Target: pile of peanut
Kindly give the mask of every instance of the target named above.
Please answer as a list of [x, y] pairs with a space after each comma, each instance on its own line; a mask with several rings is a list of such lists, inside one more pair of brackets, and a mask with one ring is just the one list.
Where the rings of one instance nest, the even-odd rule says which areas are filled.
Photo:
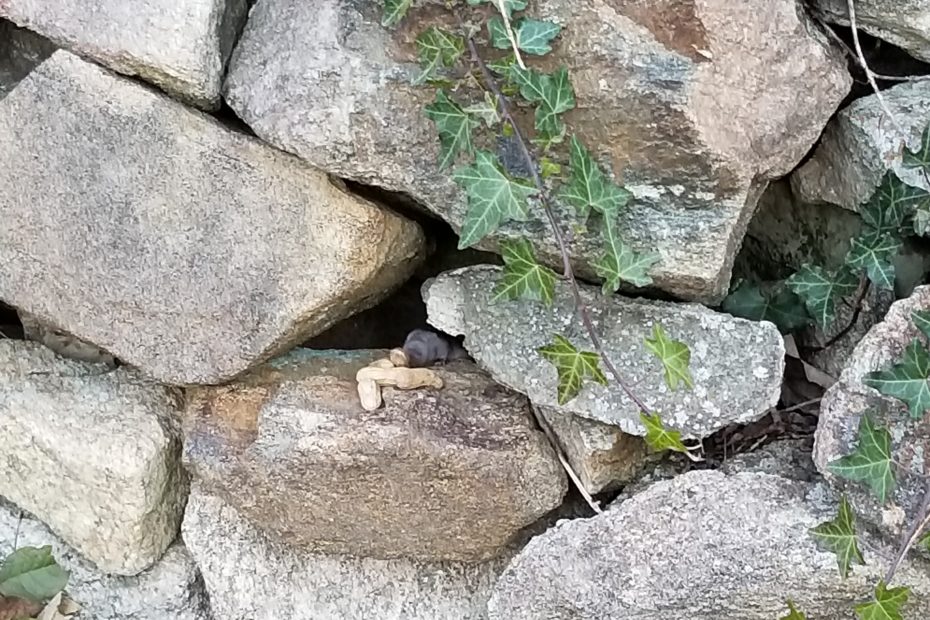
[[428, 368], [409, 368], [407, 356], [403, 349], [395, 348], [390, 351], [389, 357], [377, 360], [359, 370], [356, 375], [359, 397], [363, 408], [367, 411], [374, 411], [382, 405], [382, 386], [391, 386], [398, 389], [407, 390], [428, 387], [439, 389], [443, 388], [443, 381], [435, 372]]

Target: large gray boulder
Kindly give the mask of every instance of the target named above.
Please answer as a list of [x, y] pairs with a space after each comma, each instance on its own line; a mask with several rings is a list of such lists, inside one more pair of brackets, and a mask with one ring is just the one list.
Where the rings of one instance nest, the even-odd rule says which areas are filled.
[[[915, 339], [926, 341], [912, 321], [911, 312], [930, 309], [930, 286], [919, 286], [909, 298], [894, 303], [883, 321], [872, 328], [855, 348], [838, 382], [827, 391], [822, 401], [814, 449], [814, 461], [818, 469], [831, 484], [847, 494], [860, 519], [870, 522], [896, 540], [918, 514], [926, 485], [924, 478], [906, 473], [910, 471], [922, 473], [927, 471], [927, 456], [930, 452], [930, 430], [924, 420], [910, 418], [906, 403], [887, 397], [863, 383], [863, 377], [871, 371], [886, 370], [901, 360], [904, 349]], [[888, 429], [891, 439], [891, 453], [895, 461], [896, 487], [886, 504], [879, 503], [867, 485], [842, 479], [830, 471], [829, 464], [853, 451], [858, 442], [860, 419], [868, 413], [875, 423]]]
[[219, 108], [220, 88], [227, 60], [247, 14], [248, 0], [67, 0], [4, 0], [0, 5], [0, 16], [39, 33], [61, 46], [94, 60], [120, 73], [139, 77], [154, 84], [183, 101], [207, 109]]
[[17, 224], [0, 228], [0, 298], [42, 322], [102, 348], [164, 383], [221, 383], [385, 297], [416, 268], [424, 241], [418, 225], [336, 187], [320, 172], [299, 160], [226, 128], [209, 117], [64, 51], [59, 51], [28, 75], [0, 104], [0, 219]]
[[141, 378], [136, 372], [125, 369], [112, 370], [104, 365], [65, 360], [37, 343], [0, 339], [0, 494], [37, 516], [65, 541], [105, 572], [131, 576], [154, 564], [176, 537], [187, 493], [187, 478], [181, 467], [180, 393]]
[[[654, 485], [596, 517], [565, 521], [530, 541], [500, 576], [489, 603], [489, 620], [602, 620], [608, 618], [718, 620], [725, 618], [744, 620], [770, 620], [787, 615], [786, 599], [793, 600], [808, 617], [820, 620], [847, 620], [853, 616], [853, 606], [868, 596], [896, 551], [870, 538], [860, 529], [860, 546], [868, 565], [856, 565], [846, 580], [839, 575], [835, 555], [819, 548], [807, 530], [836, 516], [836, 501], [823, 486], [754, 472], [727, 476], [717, 471], [694, 471]], [[896, 574], [895, 585], [907, 585], [913, 590], [906, 611], [908, 617], [921, 618], [930, 613], [930, 568], [925, 561], [905, 562]]]
[[387, 559], [405, 557], [427, 560], [481, 561], [499, 555], [518, 533], [560, 504], [568, 488], [564, 473], [543, 433], [536, 429], [525, 397], [498, 385], [472, 364], [462, 361], [436, 371], [445, 386], [410, 390], [383, 389], [384, 407], [368, 412], [360, 405], [355, 373], [387, 351], [314, 351], [299, 348], [226, 386], [190, 390], [185, 418], [184, 462], [204, 491], [220, 496], [258, 527], [278, 539], [313, 552], [342, 553]]
[[29, 514], [25, 514], [0, 498], [0, 547], [4, 554], [15, 544], [19, 547], [51, 545], [54, 559], [70, 574], [65, 592], [83, 608], [75, 620], [215, 620], [210, 611], [208, 597], [198, 570], [186, 548], [179, 542], [171, 545], [159, 561], [143, 572], [131, 577], [109, 575], [97, 568], [50, 531], [46, 526]]
[[[844, 61], [791, 0], [679, 2], [670, 9], [663, 4], [593, 1], [543, 0], [533, 5], [539, 16], [552, 19], [564, 27], [549, 67], [562, 63], [570, 69], [578, 107], [566, 115], [569, 131], [579, 134], [637, 197], [622, 216], [622, 231], [638, 250], [658, 251], [661, 258], [654, 270], [656, 286], [683, 298], [715, 301], [726, 293], [733, 258], [766, 180], [788, 173], [812, 145], [851, 84]], [[256, 5], [231, 61], [225, 92], [228, 103], [259, 136], [329, 172], [411, 196], [458, 229], [466, 211], [464, 196], [449, 174], [437, 170], [438, 138], [421, 109], [433, 99], [432, 90], [410, 85], [416, 74], [413, 24], [435, 24], [444, 18], [432, 7], [415, 8], [397, 34], [380, 27], [381, 2], [373, 0], [267, 0]], [[499, 239], [529, 232], [545, 260], [560, 265], [554, 243], [538, 212], [525, 225], [509, 224], [480, 247], [495, 250]], [[593, 226], [586, 234], [578, 231], [572, 245], [581, 268], [601, 251], [600, 232]], [[568, 209], [559, 216], [564, 230], [575, 230]]]
[[[856, 23], [858, 28], [878, 38], [882, 39], [906, 50], [913, 56], [926, 62], [930, 62], [930, 2], [926, 0], [855, 0]], [[850, 26], [848, 0], [815, 0], [811, 3], [828, 21], [845, 26]]]
[[[621, 375], [651, 411], [660, 413], [664, 422], [691, 437], [704, 437], [731, 423], [747, 423], [757, 419], [778, 402], [784, 365], [784, 341], [773, 324], [748, 321], [713, 311], [699, 304], [682, 304], [604, 295], [595, 287], [582, 285], [582, 294], [608, 354]], [[499, 382], [526, 394], [536, 404], [612, 424], [629, 434], [645, 435], [638, 409], [611, 377], [607, 387], [588, 382], [577, 397], [560, 407], [557, 402], [558, 377], [554, 366], [536, 351], [552, 341], [553, 334], [562, 334], [580, 348], [593, 349], [575, 313], [574, 301], [568, 285], [559, 281], [551, 308], [533, 301], [492, 302], [493, 292], [501, 268], [493, 266], [476, 266], [446, 272], [423, 285], [430, 324], [447, 333], [465, 336], [464, 345], [479, 364]], [[691, 350], [690, 370], [694, 380], [693, 390], [681, 386], [673, 392], [665, 385], [661, 363], [645, 347], [644, 338], [651, 336], [654, 324], [661, 324], [668, 337], [685, 343]]]
[[187, 508], [183, 526], [183, 538], [203, 574], [215, 618], [225, 620], [486, 620], [486, 603], [491, 588], [509, 556], [479, 564], [433, 563], [400, 558], [385, 560], [338, 555], [313, 554], [269, 537], [220, 498], [204, 492], [195, 483]]
[[0, 19], [0, 99], [33, 69], [55, 51], [55, 46], [42, 37], [26, 29], [18, 28], [11, 22]]
[[872, 195], [889, 168], [906, 184], [930, 190], [921, 172], [916, 169], [906, 169], [902, 164], [902, 137], [909, 149], [919, 150], [923, 132], [930, 122], [930, 81], [902, 83], [882, 92], [883, 98], [898, 125], [907, 133], [902, 136], [895, 124], [887, 116], [874, 94], [857, 99], [845, 108], [827, 125], [820, 143], [809, 160], [790, 176], [792, 187], [798, 199], [803, 203], [830, 203], [858, 212], [861, 204]]

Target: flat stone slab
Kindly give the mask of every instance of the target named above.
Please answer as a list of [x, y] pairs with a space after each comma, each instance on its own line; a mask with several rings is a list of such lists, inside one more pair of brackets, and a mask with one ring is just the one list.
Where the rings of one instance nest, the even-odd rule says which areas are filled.
[[63, 359], [38, 343], [0, 339], [0, 458], [0, 494], [45, 522], [54, 532], [104, 572], [122, 575], [135, 575], [157, 561], [177, 535], [189, 484], [181, 465], [180, 393], [142, 378], [136, 371]]
[[226, 63], [247, 14], [248, 0], [134, 0], [127, 2], [123, 0], [4, 0], [0, 4], [0, 16], [39, 33], [58, 44], [121, 73], [139, 77], [154, 84], [183, 101], [207, 109], [219, 108], [220, 89]]
[[66, 590], [70, 597], [82, 606], [82, 611], [75, 619], [107, 620], [215, 620], [210, 612], [209, 601], [198, 569], [183, 543], [172, 544], [158, 562], [140, 574], [131, 577], [108, 575], [83, 558], [80, 554], [57, 537], [42, 522], [27, 514], [20, 520], [21, 511], [0, 499], [0, 546], [5, 554], [15, 542], [19, 547], [51, 545], [53, 557], [70, 574]]
[[[924, 0], [856, 0], [856, 22], [858, 28], [874, 36], [906, 50], [913, 56], [926, 62], [930, 62], [930, 4]], [[812, 6], [816, 7], [828, 21], [849, 27], [848, 0], [814, 0]]]
[[360, 407], [355, 372], [388, 351], [316, 351], [298, 349], [267, 364], [227, 386], [189, 390], [185, 422], [184, 462], [204, 490], [220, 496], [259, 528], [290, 545], [314, 552], [341, 553], [386, 559], [404, 557], [432, 561], [445, 560], [479, 562], [501, 554], [518, 533], [560, 504], [567, 490], [566, 477], [547, 439], [535, 426], [525, 397], [493, 382], [487, 375], [465, 360], [436, 370], [445, 387], [409, 390], [383, 389], [384, 407], [368, 413]]
[[313, 554], [272, 539], [220, 498], [204, 493], [195, 483], [187, 507], [183, 528], [184, 541], [199, 565], [210, 597], [215, 618], [226, 620], [319, 620], [327, 619], [428, 620], [487, 620], [486, 602], [495, 580], [503, 569], [509, 556], [477, 564], [431, 563], [405, 559], [382, 560], [341, 555]]
[[[810, 619], [849, 620], [854, 604], [864, 599], [881, 577], [896, 551], [895, 545], [884, 546], [863, 534], [858, 542], [868, 565], [855, 567], [847, 579], [840, 578], [834, 553], [820, 549], [808, 533], [808, 529], [835, 517], [837, 501], [824, 486], [763, 474], [747, 473], [728, 476], [716, 471], [692, 471], [665, 482], [660, 482], [594, 518], [564, 521], [529, 542], [500, 576], [489, 603], [489, 620], [589, 620], [610, 618], [716, 620], [731, 618], [743, 620], [770, 620], [787, 615], [786, 600], [791, 599]], [[908, 617], [923, 618], [930, 612], [930, 564], [917, 559], [903, 563], [895, 577], [895, 585], [906, 585], [913, 590], [906, 611]]]
[[[743, 320], [696, 305], [601, 295], [599, 288], [582, 285], [582, 292], [599, 335], [618, 371], [650, 410], [660, 413], [665, 424], [693, 437], [704, 437], [731, 423], [747, 423], [757, 419], [778, 402], [784, 368], [784, 341], [773, 324]], [[423, 285], [430, 324], [447, 333], [465, 336], [464, 344], [477, 363], [501, 383], [527, 395], [536, 405], [552, 407], [617, 426], [632, 435], [645, 435], [637, 407], [611, 378], [607, 387], [587, 382], [578, 396], [559, 408], [557, 401], [557, 373], [554, 366], [539, 355], [537, 349], [551, 342], [554, 333], [562, 334], [580, 348], [593, 349], [574, 311], [574, 302], [568, 286], [558, 282], [552, 307], [527, 301], [492, 302], [493, 290], [502, 268], [494, 266], [474, 266], [446, 272]], [[670, 391], [664, 382], [661, 362], [645, 349], [644, 338], [650, 337], [655, 323], [661, 324], [668, 337], [686, 343], [690, 349], [694, 388]]]
[[11, 22], [0, 19], [0, 100], [4, 97], [17, 83], [39, 64], [54, 52], [56, 48], [52, 43], [40, 36], [26, 29], [18, 28]]
[[209, 117], [64, 51], [58, 51], [26, 77], [0, 104], [0, 218], [18, 224], [0, 229], [0, 298], [40, 321], [99, 347], [166, 384], [220, 383], [320, 332], [345, 317], [376, 304], [409, 276], [419, 263], [424, 237], [418, 225], [335, 187], [323, 173], [248, 136], [228, 130]]
[[[911, 475], [902, 475], [903, 471], [926, 472], [930, 445], [930, 431], [926, 419], [915, 420], [910, 417], [905, 402], [884, 396], [876, 390], [863, 384], [862, 378], [871, 371], [886, 370], [901, 359], [906, 346], [916, 338], [927, 344], [926, 339], [915, 326], [911, 317], [911, 312], [930, 309], [930, 286], [920, 286], [907, 298], [894, 303], [883, 321], [872, 327], [855, 348], [839, 379], [823, 396], [813, 452], [814, 463], [830, 484], [847, 494], [859, 520], [872, 523], [895, 541], [908, 528], [918, 512], [925, 490], [925, 480]], [[853, 451], [855, 447], [861, 417], [868, 412], [876, 424], [887, 428], [891, 437], [891, 452], [896, 464], [896, 483], [894, 492], [883, 506], [865, 484], [846, 481], [834, 475], [828, 468], [829, 463]]]
[[[637, 250], [658, 251], [660, 258], [653, 271], [656, 286], [682, 298], [716, 302], [726, 294], [732, 263], [759, 194], [768, 180], [789, 173], [810, 148], [852, 84], [844, 58], [797, 8], [795, 0], [749, 0], [735, 8], [732, 0], [680, 1], [672, 3], [544, 0], [531, 4], [532, 17], [550, 18], [563, 27], [552, 55], [534, 65], [549, 70], [562, 64], [569, 69], [578, 106], [565, 115], [569, 133], [577, 134], [637, 198], [621, 213], [621, 231]], [[421, 110], [434, 99], [433, 89], [410, 85], [418, 71], [414, 41], [421, 23], [455, 28], [454, 21], [434, 7], [416, 4], [397, 33], [381, 27], [382, 2], [374, 0], [291, 1], [257, 3], [234, 53], [224, 90], [226, 101], [259, 136], [333, 174], [409, 195], [459, 230], [467, 210], [465, 196], [446, 171], [438, 170], [439, 142], [433, 125]], [[532, 236], [542, 258], [555, 265], [562, 262], [540, 210], [534, 209], [525, 225], [510, 223], [479, 246], [496, 252], [499, 240], [522, 234]], [[569, 207], [557, 213], [564, 230], [575, 230], [572, 246], [580, 272], [594, 274], [588, 264], [602, 252], [599, 225], [579, 233]], [[456, 96], [470, 96], [465, 87]]]

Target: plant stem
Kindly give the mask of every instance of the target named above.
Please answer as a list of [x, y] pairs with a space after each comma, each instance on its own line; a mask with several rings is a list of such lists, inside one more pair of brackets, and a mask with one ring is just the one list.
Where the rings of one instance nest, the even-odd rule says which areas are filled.
[[911, 527], [906, 534], [903, 543], [896, 556], [885, 575], [885, 583], [890, 585], [896, 571], [909, 550], [914, 544], [920, 536], [923, 531], [930, 523], [930, 482], [926, 487], [921, 505]]
[[512, 115], [509, 100], [502, 92], [496, 80], [482, 59], [472, 37], [467, 35], [467, 43], [472, 60], [481, 72], [486, 85], [495, 97], [500, 107], [503, 119], [511, 125], [522, 157], [531, 174], [532, 180], [539, 193], [541, 203], [561, 254], [563, 265], [563, 276], [569, 282], [577, 312], [594, 347], [607, 369], [624, 392], [644, 414], [651, 414], [650, 410], [623, 379], [605, 351], [591, 319], [589, 310], [582, 297], [581, 291], [574, 274], [566, 241], [558, 224], [544, 184], [538, 170], [536, 159], [530, 150], [529, 145]]

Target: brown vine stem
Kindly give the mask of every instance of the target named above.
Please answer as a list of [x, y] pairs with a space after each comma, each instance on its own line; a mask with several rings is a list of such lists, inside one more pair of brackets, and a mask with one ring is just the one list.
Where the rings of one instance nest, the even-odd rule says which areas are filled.
[[652, 413], [642, 400], [637, 396], [623, 379], [605, 351], [591, 319], [587, 306], [582, 297], [580, 288], [575, 278], [568, 247], [557, 221], [544, 184], [540, 176], [535, 158], [511, 112], [509, 100], [502, 92], [496, 80], [482, 59], [472, 36], [467, 36], [467, 43], [472, 60], [479, 69], [486, 85], [495, 97], [500, 107], [503, 119], [511, 125], [522, 157], [530, 171], [532, 180], [538, 191], [542, 205], [559, 249], [563, 264], [563, 277], [569, 282], [577, 312], [594, 347], [607, 369], [624, 392], [637, 406], [642, 412], [648, 415]]
[[930, 523], [930, 484], [927, 484], [921, 505], [917, 514], [893, 562], [889, 567], [884, 580], [886, 584], [890, 584], [897, 570], [907, 553]]

